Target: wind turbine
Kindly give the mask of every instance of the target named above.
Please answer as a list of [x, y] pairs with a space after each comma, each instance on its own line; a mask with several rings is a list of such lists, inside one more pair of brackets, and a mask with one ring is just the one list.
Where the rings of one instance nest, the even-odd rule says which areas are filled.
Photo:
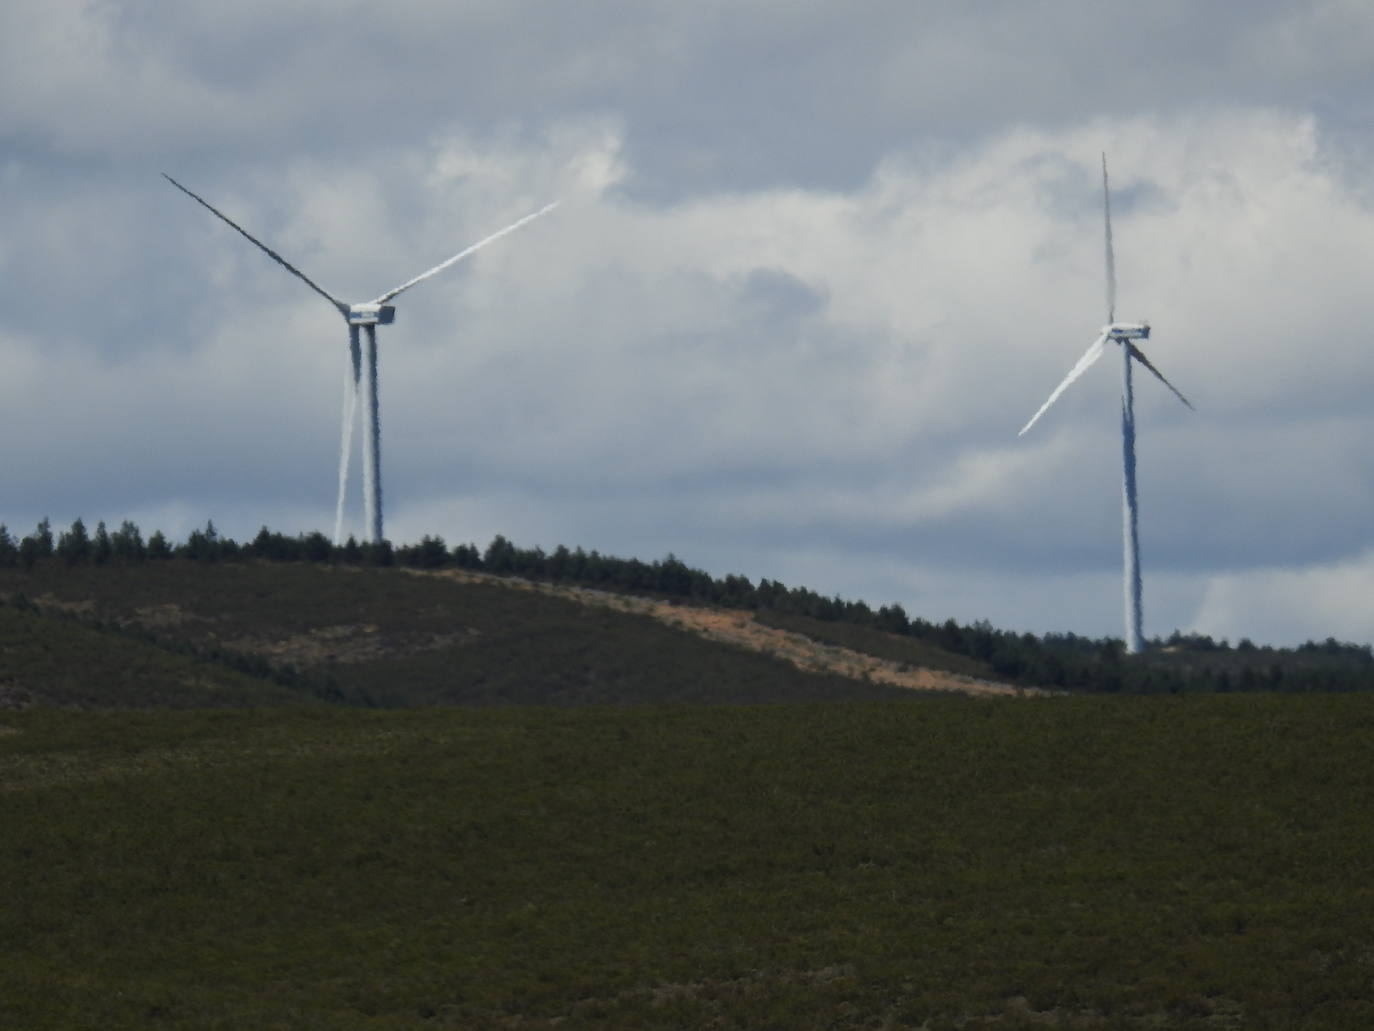
[[[336, 545], [340, 538], [352, 432], [360, 380], [362, 384], [364, 407], [363, 445], [363, 479], [365, 518], [368, 540], [374, 544], [382, 542], [382, 496], [380, 472], [380, 430], [377, 385], [376, 327], [394, 322], [395, 308], [389, 302], [403, 292], [444, 270], [489, 244], [553, 209], [559, 202], [553, 202], [473, 244], [437, 265], [368, 302], [349, 304], [334, 297], [275, 252], [202, 198], [163, 172], [168, 181], [218, 217], [331, 304], [344, 318], [348, 326], [351, 366], [349, 378], [346, 382], [338, 493], [334, 539]], [[366, 346], [360, 343], [360, 329], [365, 330]]]
[[1108, 321], [1097, 338], [1017, 436], [1024, 435], [1065, 390], [1102, 356], [1109, 343], [1120, 345], [1123, 358], [1122, 403], [1124, 592], [1125, 600], [1125, 646], [1128, 654], [1137, 654], [1143, 647], [1141, 603], [1142, 590], [1139, 558], [1134, 415], [1133, 408], [1132, 361], [1138, 361], [1175, 394], [1191, 410], [1192, 405], [1145, 356], [1134, 341], [1150, 338], [1149, 322], [1116, 322], [1115, 315], [1117, 285], [1111, 224], [1107, 164], [1104, 152], [1102, 160], [1105, 237], [1105, 256]]

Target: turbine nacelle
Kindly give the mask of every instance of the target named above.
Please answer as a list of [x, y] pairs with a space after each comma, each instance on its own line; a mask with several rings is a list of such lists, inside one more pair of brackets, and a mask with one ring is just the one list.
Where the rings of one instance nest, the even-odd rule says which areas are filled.
[[391, 305], [375, 303], [362, 303], [348, 306], [346, 313], [346, 319], [350, 325], [388, 325], [394, 323], [395, 306]]
[[1103, 337], [1115, 342], [1120, 342], [1141, 339], [1148, 339], [1150, 335], [1150, 327], [1148, 322], [1133, 323], [1121, 322], [1114, 322], [1102, 327], [1100, 331]]

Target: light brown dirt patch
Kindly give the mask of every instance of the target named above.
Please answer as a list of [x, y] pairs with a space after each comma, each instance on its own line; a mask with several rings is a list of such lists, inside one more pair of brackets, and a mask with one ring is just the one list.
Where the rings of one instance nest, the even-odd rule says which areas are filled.
[[418, 575], [437, 575], [466, 582], [494, 584], [566, 598], [580, 603], [651, 616], [668, 625], [717, 641], [772, 655], [806, 671], [837, 674], [849, 678], [883, 683], [914, 690], [951, 691], [975, 695], [1043, 695], [1049, 692], [928, 668], [914, 668], [845, 648], [820, 643], [803, 635], [760, 624], [749, 611], [687, 605], [581, 587], [560, 585], [465, 570], [409, 571]]

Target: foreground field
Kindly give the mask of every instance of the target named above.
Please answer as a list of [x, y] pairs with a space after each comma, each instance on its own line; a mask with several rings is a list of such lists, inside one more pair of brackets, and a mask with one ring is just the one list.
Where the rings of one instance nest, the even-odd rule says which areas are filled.
[[1369, 755], [1374, 697], [1350, 695], [1161, 698], [958, 699], [786, 706], [368, 711], [340, 709], [90, 713], [28, 710], [0, 717], [0, 1028], [220, 1029], [1100, 1027], [1366, 1028], [1374, 1025], [1374, 778]]

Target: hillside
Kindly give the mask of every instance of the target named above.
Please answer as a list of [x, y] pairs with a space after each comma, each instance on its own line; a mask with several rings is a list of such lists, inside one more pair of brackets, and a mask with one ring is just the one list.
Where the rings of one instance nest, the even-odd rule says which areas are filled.
[[57, 706], [84, 708], [153, 706], [171, 708], [232, 707], [313, 703], [314, 698], [265, 677], [250, 675], [220, 662], [161, 647], [137, 637], [94, 629], [69, 619], [46, 615], [29, 606], [16, 607], [12, 604], [0, 606], [0, 709]]
[[[89, 535], [79, 519], [56, 539], [46, 521], [18, 542], [0, 525], [0, 602], [36, 618], [40, 633], [15, 633], [0, 675], [0, 706], [42, 701], [89, 705], [202, 704], [225, 674], [243, 674], [274, 686], [266, 695], [230, 688], [246, 704], [274, 704], [278, 689], [323, 702], [385, 706], [432, 704], [625, 704], [675, 701], [742, 702], [891, 696], [892, 691], [1158, 693], [1363, 691], [1374, 689], [1374, 649], [1329, 639], [1284, 649], [1175, 633], [1133, 656], [1124, 656], [1121, 640], [1062, 634], [1033, 635], [908, 615], [899, 604], [878, 606], [741, 575], [712, 576], [671, 556], [650, 562], [570, 549], [519, 548], [498, 535], [484, 551], [427, 536], [413, 545], [333, 545], [319, 533], [289, 537], [263, 529], [251, 543], [237, 544], [208, 526], [175, 545], [157, 532], [145, 542], [134, 523]], [[145, 677], [141, 701], [124, 688], [97, 701], [113, 669], [131, 665], [163, 672]], [[66, 625], [124, 639], [81, 636], [70, 647], [39, 648], [61, 640]], [[107, 663], [89, 658], [106, 646], [115, 650]]]
[[912, 689], [988, 691], [1007, 688], [942, 671], [924, 671], [814, 642], [738, 614], [708, 610], [467, 573], [421, 574], [400, 569], [254, 561], [207, 563], [174, 560], [130, 565], [73, 565], [52, 561], [0, 572], [0, 660], [0, 705], [150, 706], [245, 705], [327, 702], [376, 706], [530, 704], [738, 703], [902, 697]]

